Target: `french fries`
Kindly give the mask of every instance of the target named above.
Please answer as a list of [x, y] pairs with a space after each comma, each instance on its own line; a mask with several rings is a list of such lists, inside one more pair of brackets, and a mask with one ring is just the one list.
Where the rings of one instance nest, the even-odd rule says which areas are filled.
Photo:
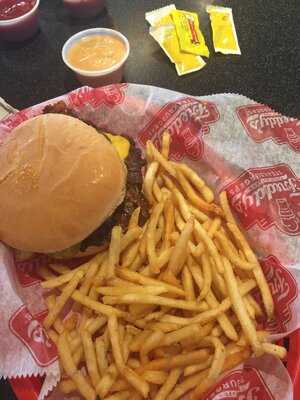
[[[189, 377], [184, 380], [178, 385], [175, 388], [171, 393], [168, 398], [170, 400], [175, 400], [182, 397], [186, 393], [190, 390], [194, 389], [192, 398], [196, 400], [202, 397], [199, 396], [208, 389], [206, 381], [208, 377], [209, 369], [206, 369]], [[227, 357], [226, 358], [222, 370], [224, 372], [232, 368], [240, 363], [249, 357], [251, 353], [247, 347], [245, 350]], [[211, 385], [213, 381], [209, 381], [209, 385]]]
[[[234, 341], [238, 341], [238, 335], [235, 328], [225, 312], [218, 317], [217, 318], [220, 327], [228, 338]], [[216, 298], [212, 291], [209, 291], [209, 292], [206, 297], [206, 301], [208, 302], [209, 306], [213, 308], [217, 308], [219, 305], [219, 303]]]
[[154, 207], [153, 212], [150, 218], [149, 224], [148, 224], [146, 236], [147, 240], [146, 246], [147, 254], [149, 260], [150, 268], [153, 273], [157, 273], [157, 269], [156, 265], [157, 259], [156, 249], [155, 251], [156, 244], [155, 235], [158, 222], [159, 218], [163, 211], [164, 207], [164, 202], [160, 202], [162, 203], [159, 203]]
[[187, 301], [195, 301], [196, 298], [195, 293], [193, 280], [192, 275], [187, 266], [185, 266], [182, 272], [182, 277], [183, 287], [186, 294], [186, 296], [185, 296]]
[[158, 330], [153, 332], [147, 337], [140, 350], [140, 359], [142, 364], [145, 364], [148, 360], [148, 353], [155, 348], [159, 347], [164, 341], [164, 333]]
[[71, 270], [70, 268], [64, 265], [60, 264], [49, 264], [49, 266], [51, 269], [59, 274], [62, 274], [70, 272]]
[[216, 205], [208, 203], [204, 200], [198, 195], [196, 193], [192, 186], [181, 171], [180, 170], [177, 172], [177, 176], [181, 186], [182, 186], [183, 190], [188, 198], [194, 206], [195, 206], [203, 211], [210, 212], [215, 212], [220, 213], [219, 209]]
[[121, 243], [121, 252], [122, 252], [133, 242], [138, 239], [142, 232], [142, 228], [138, 227], [133, 227], [126, 232], [122, 238]]
[[98, 369], [101, 376], [105, 376], [104, 375], [108, 367], [107, 352], [105, 344], [103, 338], [99, 336], [96, 340], [95, 342], [96, 358], [97, 356]]
[[168, 375], [167, 372], [163, 371], [149, 371], [151, 370], [147, 371], [142, 375], [145, 380], [149, 383], [155, 384], [156, 385], [162, 385], [165, 381], [166, 380]]
[[152, 294], [159, 295], [168, 291], [167, 290], [164, 286], [152, 285], [154, 286], [147, 286], [131, 285], [133, 286], [123, 287], [100, 287], [96, 288], [97, 292], [103, 295], [107, 295], [118, 296], [125, 295], [131, 293], [148, 294]]
[[[188, 206], [188, 203], [184, 196], [177, 187], [173, 184], [170, 185], [171, 189], [176, 202], [181, 215], [186, 223], [188, 221], [191, 219], [192, 215], [190, 210]], [[166, 183], [169, 182], [169, 178], [168, 180], [166, 176], [164, 176], [164, 179]]]
[[115, 226], [112, 230], [111, 236], [111, 240], [108, 255], [108, 259], [106, 273], [106, 279], [109, 279], [115, 276], [115, 270], [119, 265], [120, 256], [121, 248], [121, 239], [122, 231], [120, 226]]
[[[51, 294], [46, 298], [46, 302], [49, 312], [54, 306], [55, 308], [56, 298], [55, 294]], [[54, 321], [53, 326], [55, 330], [58, 334], [61, 334], [63, 332], [64, 328], [64, 326], [60, 318], [56, 318], [55, 323]]]
[[117, 275], [121, 278], [126, 279], [131, 282], [138, 283], [142, 285], [156, 285], [165, 287], [169, 293], [183, 297], [185, 297], [185, 292], [181, 289], [176, 287], [176, 286], [151, 278], [146, 277], [136, 272], [124, 269], [120, 269], [117, 271]]
[[111, 316], [108, 320], [108, 330], [113, 354], [116, 365], [121, 373], [125, 366], [121, 347], [119, 334], [118, 323], [116, 316]]
[[261, 347], [254, 324], [246, 310], [245, 304], [242, 297], [238, 287], [237, 281], [234, 275], [232, 267], [228, 259], [224, 258], [223, 260], [225, 265], [224, 271], [224, 275], [230, 299], [231, 299], [233, 308], [239, 320], [244, 333], [256, 354], [261, 354]]
[[83, 330], [81, 334], [81, 337], [85, 356], [88, 372], [94, 387], [96, 387], [100, 379], [100, 376], [96, 359], [96, 354], [95, 350], [94, 343], [91, 336], [88, 331], [84, 330]]
[[38, 274], [41, 278], [45, 280], [46, 281], [42, 282], [42, 286], [49, 280], [54, 278], [55, 280], [56, 276], [48, 267], [43, 265], [38, 270]]
[[[139, 227], [140, 208], [136, 208], [131, 215], [127, 231], [123, 232], [119, 225], [113, 228], [109, 246], [89, 261], [76, 268], [55, 264], [41, 268], [42, 286], [47, 289], [55, 289], [56, 293], [50, 293], [46, 301], [50, 310], [43, 323], [49, 336], [57, 345], [60, 363], [65, 374], [58, 388], [66, 394], [78, 391], [86, 400], [95, 400], [97, 395], [106, 400], [176, 400], [191, 392], [191, 399], [196, 400], [216, 382], [220, 375], [245, 360], [252, 354], [268, 353], [280, 358], [287, 356], [285, 348], [266, 341], [266, 332], [258, 329], [256, 318], [263, 316], [265, 310], [268, 318], [273, 318], [274, 308], [271, 293], [256, 256], [236, 223], [225, 192], [220, 193], [218, 205], [212, 191], [201, 177], [188, 165], [169, 161], [170, 137], [166, 131], [162, 138], [161, 152], [149, 141], [146, 147], [147, 166], [143, 189], [151, 207], [149, 218], [143, 227]], [[258, 288], [263, 301], [263, 307], [252, 297], [251, 290]], [[67, 302], [73, 302], [70, 313], [62, 320], [62, 310]]]
[[163, 169], [173, 177], [176, 177], [176, 171], [174, 167], [172, 165], [156, 148], [151, 142], [147, 142], [149, 143], [149, 146], [152, 152], [153, 158], [159, 163], [162, 168]]
[[205, 200], [209, 203], [210, 203], [214, 200], [214, 196], [212, 191], [205, 183], [200, 177], [198, 174], [185, 164], [184, 163], [180, 163], [176, 165], [178, 166], [178, 167], [194, 186], [197, 190], [199, 190]]
[[161, 153], [164, 158], [167, 159], [169, 158], [169, 154], [170, 144], [171, 141], [169, 133], [166, 131], [165, 131], [162, 136], [162, 144]]
[[138, 371], [151, 370], [166, 370], [168, 371], [178, 367], [183, 367], [204, 361], [208, 358], [210, 353], [205, 348], [200, 350], [194, 351], [183, 354], [176, 355], [168, 358], [164, 357], [165, 358], [158, 358], [149, 362], [149, 363], [138, 369]]
[[130, 218], [128, 225], [128, 232], [131, 229], [139, 226], [139, 220], [141, 209], [140, 207], [137, 207], [133, 212]]
[[212, 362], [212, 356], [209, 356], [206, 360], [200, 363], [191, 365], [186, 367], [184, 370], [184, 376], [189, 376], [206, 369], [209, 368]]
[[66, 379], [61, 381], [60, 380], [59, 386], [58, 386], [61, 392], [65, 394], [68, 394], [77, 390], [77, 387], [74, 382], [70, 379]]
[[135, 294], [128, 294], [120, 296], [104, 296], [103, 299], [104, 304], [147, 304], [163, 306], [171, 307], [185, 310], [196, 311], [200, 312], [206, 310], [207, 306], [203, 303], [198, 303], [194, 301], [190, 301], [174, 299], [155, 295], [141, 294], [137, 293]]
[[130, 267], [134, 270], [138, 268], [138, 266], [132, 267], [133, 261], [137, 259], [139, 247], [139, 242], [136, 242], [127, 248], [124, 252], [122, 256], [122, 263], [121, 261], [122, 267], [127, 267], [132, 266]]
[[123, 373], [126, 379], [136, 390], [138, 392], [145, 398], [147, 398], [150, 389], [149, 385], [144, 378], [137, 374], [135, 371], [128, 367], [125, 367]]
[[88, 400], [95, 400], [95, 391], [81, 372], [77, 368], [72, 357], [66, 336], [67, 335], [63, 332], [59, 337], [57, 345], [61, 363], [65, 371], [69, 377], [72, 377], [72, 380], [76, 386], [78, 391]]
[[172, 254], [169, 261], [167, 269], [167, 273], [171, 273], [176, 277], [180, 272], [187, 258], [188, 254], [188, 243], [192, 234], [194, 226], [194, 219], [190, 218], [186, 223], [175, 246]]
[[84, 274], [82, 271], [77, 271], [62, 292], [57, 298], [55, 303], [55, 307], [51, 308], [43, 323], [46, 329], [49, 329], [55, 321], [65, 304], [76, 288], [79, 283], [79, 281], [83, 278]]
[[229, 223], [235, 223], [235, 219], [230, 208], [229, 203], [227, 197], [227, 195], [225, 191], [224, 191], [220, 193], [219, 198], [220, 204], [223, 210], [225, 218]]
[[166, 203], [164, 209], [165, 229], [164, 236], [164, 240], [163, 247], [166, 248], [170, 247], [170, 244], [171, 236], [174, 230], [175, 222], [174, 209], [174, 205], [171, 198], [169, 197], [166, 201]]
[[251, 270], [253, 269], [255, 265], [239, 257], [239, 255], [234, 252], [230, 244], [230, 242], [228, 238], [221, 232], [216, 232], [216, 236], [220, 242], [225, 254], [225, 255], [230, 261], [232, 263], [237, 267], [243, 269], [247, 270]]
[[199, 241], [203, 241], [206, 247], [208, 252], [213, 259], [217, 267], [218, 272], [223, 275], [224, 270], [220, 255], [213, 241], [208, 235], [206, 231], [200, 223], [196, 220], [195, 223], [195, 234]]
[[115, 382], [118, 376], [118, 370], [115, 364], [111, 363], [109, 367], [107, 369], [105, 373], [97, 384], [96, 389], [97, 394], [102, 398], [106, 396], [109, 393], [112, 386]]
[[274, 306], [270, 289], [267, 283], [259, 263], [254, 253], [243, 235], [235, 223], [228, 223], [227, 226], [236, 239], [241, 245], [242, 250], [247, 260], [253, 263], [255, 266], [253, 273], [257, 281], [258, 286], [260, 290], [265, 308], [267, 314], [269, 318], [272, 318], [274, 313]]
[[206, 343], [211, 344], [215, 347], [214, 355], [213, 356], [211, 365], [209, 369], [208, 375], [208, 379], [214, 381], [218, 378], [222, 371], [225, 360], [226, 353], [225, 351], [225, 347], [219, 339], [215, 337], [211, 336], [212, 337], [207, 337], [202, 340], [202, 341], [205, 345]]
[[124, 316], [124, 312], [118, 309], [103, 304], [97, 301], [92, 300], [87, 296], [82, 295], [79, 291], [75, 290], [73, 294], [72, 295], [72, 299], [81, 304], [93, 310], [97, 313], [99, 313], [103, 314], [107, 316], [113, 315]]
[[175, 386], [182, 372], [182, 370], [178, 368], [175, 369], [174, 369], [169, 373], [168, 377], [163, 384], [154, 398], [154, 400], [165, 400]]
[[150, 204], [152, 204], [156, 201], [154, 199], [153, 188], [155, 177], [159, 167], [159, 163], [156, 161], [152, 161], [147, 170], [147, 172], [144, 179], [143, 189], [146, 197]]
[[208, 255], [205, 252], [201, 257], [202, 270], [203, 276], [203, 285], [199, 295], [199, 300], [201, 300], [207, 297], [208, 292], [210, 291], [212, 280], [212, 275], [210, 263]]

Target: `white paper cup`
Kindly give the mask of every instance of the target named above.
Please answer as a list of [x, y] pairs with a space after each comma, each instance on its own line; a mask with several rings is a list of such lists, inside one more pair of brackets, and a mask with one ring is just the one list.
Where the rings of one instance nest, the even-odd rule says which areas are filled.
[[[117, 31], [111, 29], [105, 28], [93, 28], [79, 32], [68, 39], [64, 45], [62, 49], [62, 56], [63, 60], [67, 67], [74, 71], [78, 79], [83, 85], [87, 85], [93, 87], [108, 85], [113, 83], [117, 83], [121, 82], [123, 74], [124, 65], [129, 55], [130, 47], [129, 43], [127, 39], [124, 35]], [[109, 35], [113, 36], [117, 38], [123, 42], [125, 46], [125, 52], [124, 56], [120, 62], [114, 65], [110, 68], [97, 71], [89, 71], [78, 69], [68, 62], [67, 58], [67, 54], [70, 48], [79, 40], [84, 37], [96, 35]]]
[[39, 26], [38, 23], [38, 9], [40, 0], [36, 0], [34, 7], [30, 11], [23, 15], [19, 17], [7, 20], [0, 20], [0, 36], [3, 40], [16, 42], [21, 41], [28, 39], [34, 35], [37, 31]]

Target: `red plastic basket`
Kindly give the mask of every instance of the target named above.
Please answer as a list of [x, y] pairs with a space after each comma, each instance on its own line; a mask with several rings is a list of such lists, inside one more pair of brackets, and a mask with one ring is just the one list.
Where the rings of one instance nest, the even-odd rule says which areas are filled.
[[[296, 400], [300, 399], [300, 329], [299, 329], [288, 337], [281, 341], [280, 345], [281, 344], [285, 345], [288, 351], [287, 359], [284, 362], [293, 383], [294, 393], [294, 399]], [[15, 394], [18, 400], [33, 400], [37, 399], [40, 392], [43, 381], [43, 377], [31, 377], [29, 378], [20, 378], [10, 379], [10, 383]]]
[[[297, 400], [297, 393], [300, 394], [300, 328], [298, 330], [285, 339], [283, 344], [287, 347], [288, 351], [287, 359], [285, 363], [291, 378], [293, 382], [294, 388], [294, 399]], [[43, 380], [41, 377], [33, 377], [29, 378], [23, 378], [9, 379], [14, 392], [18, 400], [37, 400], [39, 395]]]

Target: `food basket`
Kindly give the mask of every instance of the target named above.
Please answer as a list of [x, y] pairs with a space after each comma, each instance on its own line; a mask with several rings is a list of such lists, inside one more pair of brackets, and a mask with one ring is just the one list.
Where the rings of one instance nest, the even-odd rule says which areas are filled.
[[[285, 155], [282, 164], [280, 156], [271, 160], [271, 168], [275, 167], [282, 168], [296, 180], [295, 167], [300, 149], [300, 142], [298, 138], [300, 134], [299, 121], [292, 118], [282, 116], [264, 105], [255, 102], [243, 96], [231, 94], [222, 94], [198, 98], [153, 87], [129, 84], [121, 84], [95, 89], [84, 87], [57, 98], [7, 116], [0, 123], [0, 133], [8, 134], [17, 125], [28, 118], [40, 114], [46, 105], [62, 101], [76, 112], [80, 112], [85, 118], [101, 128], [114, 133], [137, 135], [138, 142], [142, 147], [150, 137], [156, 145], [160, 142], [159, 136], [164, 129], [168, 129], [172, 138], [172, 150], [174, 159], [178, 161], [188, 158], [192, 166], [199, 162], [209, 183], [220, 190], [220, 180], [224, 183], [223, 188], [238, 180], [248, 170], [266, 169], [265, 165], [272, 157], [265, 157], [263, 165], [257, 165], [258, 160], [254, 160], [254, 168], [247, 167], [247, 158], [260, 151], [263, 157], [273, 151]], [[280, 262], [298, 270], [300, 254], [295, 243], [300, 232], [294, 226], [283, 223], [278, 215], [269, 219], [260, 220], [262, 216], [258, 209], [257, 216], [252, 220], [242, 219], [241, 223], [250, 236], [259, 232], [259, 237], [268, 252], [273, 243], [267, 245], [266, 236], [269, 229], [279, 237], [275, 255]], [[288, 349], [287, 358], [284, 362], [293, 383], [294, 399], [298, 398], [300, 391], [300, 336], [299, 321], [288, 309], [291, 315], [282, 322], [283, 330], [274, 332], [278, 341]], [[29, 400], [38, 399], [44, 378], [35, 374], [26, 377], [24, 373], [7, 375], [18, 400]], [[231, 153], [235, 144], [239, 150], [249, 146], [248, 154], [233, 160], [236, 154]], [[219, 178], [214, 178], [204, 165], [210, 157], [214, 157], [214, 173]], [[216, 127], [219, 123], [218, 132], [222, 130], [230, 136], [222, 142], [218, 139]], [[298, 288], [296, 284], [294, 291], [292, 302], [297, 298]], [[288, 257], [294, 248], [294, 260]], [[226, 160], [226, 168], [219, 168]], [[5, 105], [6, 112], [13, 111]], [[284, 198], [281, 204], [285, 204], [288, 200]], [[287, 164], [290, 156], [293, 161]], [[219, 140], [215, 148], [215, 140]], [[265, 252], [266, 259], [269, 253]]]

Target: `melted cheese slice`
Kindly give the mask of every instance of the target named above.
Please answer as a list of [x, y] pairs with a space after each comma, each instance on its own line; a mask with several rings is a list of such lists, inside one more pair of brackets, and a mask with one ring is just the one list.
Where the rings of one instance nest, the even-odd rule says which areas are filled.
[[105, 135], [110, 141], [117, 151], [119, 155], [123, 160], [128, 156], [130, 147], [130, 143], [127, 139], [122, 136], [109, 134], [110, 133], [104, 133]]

